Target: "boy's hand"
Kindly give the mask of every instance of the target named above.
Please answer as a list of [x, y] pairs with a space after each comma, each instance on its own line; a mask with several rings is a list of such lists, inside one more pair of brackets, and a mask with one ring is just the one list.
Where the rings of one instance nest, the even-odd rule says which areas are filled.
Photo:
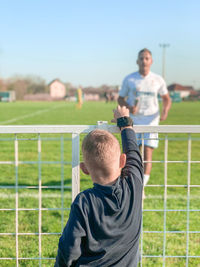
[[124, 117], [126, 117], [124, 116], [129, 117], [129, 109], [127, 107], [123, 106], [122, 107], [118, 105], [116, 109], [114, 110], [113, 111], [114, 115], [114, 119], [113, 119], [110, 121], [116, 123], [118, 118]]

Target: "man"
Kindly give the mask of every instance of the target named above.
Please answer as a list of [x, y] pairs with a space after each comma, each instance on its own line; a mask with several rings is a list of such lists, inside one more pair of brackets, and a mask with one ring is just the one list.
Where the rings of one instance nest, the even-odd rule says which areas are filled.
[[[160, 120], [162, 121], [167, 119], [168, 113], [171, 106], [171, 100], [169, 96], [166, 84], [162, 77], [150, 71], [152, 63], [152, 52], [145, 48], [138, 53], [138, 57], [137, 62], [139, 69], [139, 71], [132, 73], [125, 77], [119, 95], [118, 102], [120, 106], [125, 106], [129, 109], [130, 113], [135, 125], [158, 125]], [[144, 165], [144, 186], [148, 183], [150, 176], [152, 165], [152, 155], [154, 148], [158, 148], [158, 134], [152, 133], [144, 133], [144, 161], [148, 161]], [[163, 101], [163, 105], [161, 117], [159, 111], [158, 95], [159, 93]], [[137, 134], [138, 144], [140, 146], [142, 145], [141, 134]]]

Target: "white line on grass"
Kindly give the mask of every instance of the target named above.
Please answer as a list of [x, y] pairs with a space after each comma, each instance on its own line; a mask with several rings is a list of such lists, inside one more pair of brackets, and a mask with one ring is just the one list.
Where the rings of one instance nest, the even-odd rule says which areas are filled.
[[59, 105], [57, 105], [53, 107], [46, 109], [39, 110], [33, 113], [31, 113], [21, 116], [8, 120], [1, 122], [0, 125], [3, 125], [12, 123], [22, 119], [24, 119], [32, 117], [36, 115], [38, 115], [49, 111], [55, 109], [65, 106], [66, 104], [61, 105], [60, 103]]

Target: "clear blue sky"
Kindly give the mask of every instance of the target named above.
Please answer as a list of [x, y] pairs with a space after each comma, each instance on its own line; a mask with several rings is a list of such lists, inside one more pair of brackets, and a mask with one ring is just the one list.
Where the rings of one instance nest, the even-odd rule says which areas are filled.
[[175, 82], [200, 88], [200, 0], [194, 0], [153, 0], [145, 1], [123, 0], [26, 0], [0, 0], [0, 78], [6, 78], [16, 75], [35, 75], [43, 78], [48, 82], [55, 78], [59, 78], [64, 82], [70, 82], [75, 85], [89, 86], [87, 85], [98, 86], [103, 84], [120, 85], [125, 75], [137, 70], [136, 59], [139, 50], [146, 47], [152, 51], [154, 62], [151, 70], [162, 75], [162, 50], [159, 43], [169, 43], [170, 47], [166, 49], [166, 80], [167, 84]]

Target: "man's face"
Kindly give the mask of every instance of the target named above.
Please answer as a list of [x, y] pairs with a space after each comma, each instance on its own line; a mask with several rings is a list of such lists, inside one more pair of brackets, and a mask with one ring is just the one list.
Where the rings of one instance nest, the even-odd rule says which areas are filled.
[[139, 71], [142, 73], [145, 72], [143, 73], [148, 73], [150, 70], [150, 68], [152, 64], [152, 57], [150, 53], [148, 52], [144, 52], [142, 53], [138, 56], [137, 63], [139, 67]]

